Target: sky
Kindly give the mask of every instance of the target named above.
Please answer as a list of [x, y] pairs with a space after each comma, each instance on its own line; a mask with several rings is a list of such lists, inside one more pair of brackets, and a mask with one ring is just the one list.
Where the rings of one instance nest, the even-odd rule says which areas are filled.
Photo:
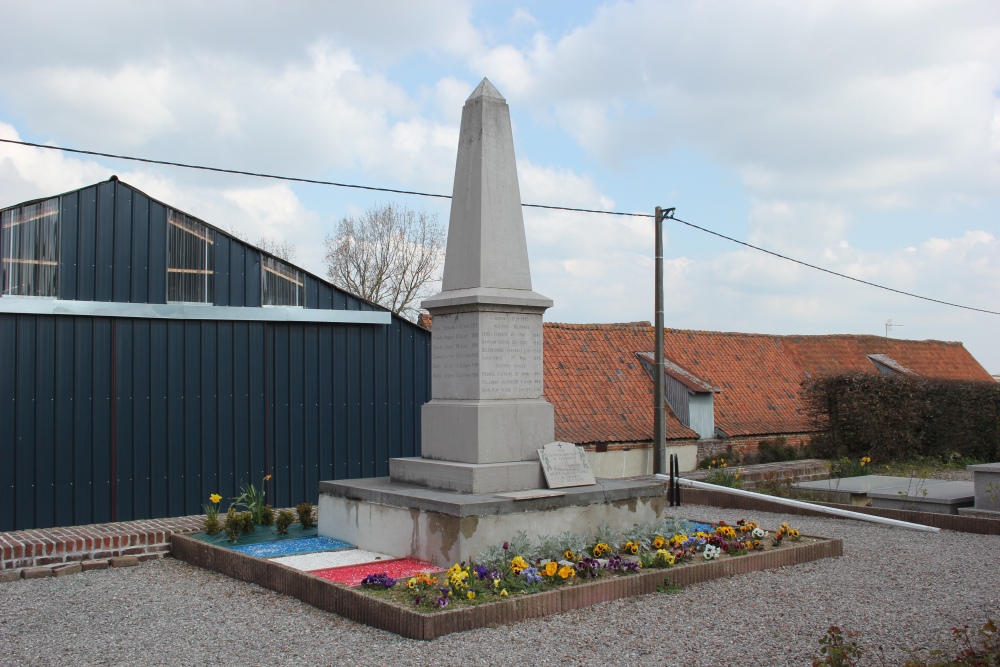
[[[263, 2], [65, 2], [0, 0], [0, 138], [272, 174], [451, 194], [462, 104], [483, 77], [488, 77], [510, 104], [523, 202], [651, 214], [656, 206], [675, 207], [678, 218], [825, 268], [927, 297], [1000, 312], [1000, 2], [715, 1], [603, 2]], [[665, 240], [665, 322], [673, 328], [787, 334], [870, 333], [901, 338], [961, 341], [990, 373], [1000, 373], [1000, 316], [931, 303], [845, 281], [667, 222]], [[342, 219], [386, 200], [424, 209], [448, 224], [448, 201], [208, 173], [0, 144], [0, 208], [88, 185], [115, 175], [154, 197], [221, 228], [295, 243], [297, 265], [323, 276], [323, 239]], [[582, 323], [653, 320], [653, 222], [640, 218], [524, 209], [534, 289], [555, 301], [545, 320]]]

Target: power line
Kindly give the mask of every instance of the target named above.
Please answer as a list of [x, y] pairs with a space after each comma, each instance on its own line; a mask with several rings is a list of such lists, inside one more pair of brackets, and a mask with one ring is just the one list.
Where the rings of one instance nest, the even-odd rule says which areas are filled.
[[841, 273], [815, 265], [771, 251], [694, 224], [674, 217], [672, 219], [680, 223], [701, 231], [729, 241], [767, 254], [794, 263], [835, 276], [880, 289], [915, 298], [935, 303], [968, 310], [990, 314], [1000, 315], [1000, 312], [972, 307], [923, 296], [878, 284]]
[[[434, 198], [451, 199], [449, 195], [311, 179], [198, 165], [54, 146], [0, 138], [0, 142], [30, 147], [137, 162], [205, 171], [293, 182]], [[1000, 312], [968, 306], [924, 296], [885, 286], [831, 270], [754, 245], [672, 216], [667, 218], [687, 226], [745, 247], [809, 268], [872, 287], [910, 297], [956, 308], [1000, 316]], [[522, 204], [523, 207], [584, 213], [632, 217], [655, 218], [652, 214], [601, 210], [537, 204]]]

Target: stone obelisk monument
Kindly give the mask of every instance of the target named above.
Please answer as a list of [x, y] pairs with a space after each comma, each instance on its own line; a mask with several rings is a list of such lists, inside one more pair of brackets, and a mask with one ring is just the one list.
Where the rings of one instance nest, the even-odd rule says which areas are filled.
[[[587, 535], [602, 522], [624, 527], [657, 518], [665, 505], [664, 484], [630, 480], [596, 480], [573, 474], [573, 465], [555, 465], [552, 452], [569, 449], [573, 457], [585, 456], [569, 443], [554, 443], [554, 410], [543, 397], [542, 314], [553, 302], [532, 291], [508, 105], [491, 83], [484, 79], [464, 105], [459, 143], [442, 292], [422, 303], [432, 314], [432, 400], [422, 407], [421, 457], [389, 459], [390, 477], [326, 481], [319, 483], [319, 533], [380, 553], [425, 559], [445, 568], [523, 531], [533, 538], [569, 530]], [[556, 471], [561, 478], [558, 491], [544, 489]], [[544, 474], [537, 450], [544, 448], [546, 463]]]
[[491, 493], [545, 487], [537, 450], [554, 440], [554, 409], [543, 397], [542, 314], [553, 302], [532, 290], [508, 104], [493, 85], [485, 78], [467, 100], [463, 110], [455, 175], [442, 292], [421, 303], [432, 315], [432, 400], [422, 407], [422, 457], [390, 460], [392, 480], [464, 493]]

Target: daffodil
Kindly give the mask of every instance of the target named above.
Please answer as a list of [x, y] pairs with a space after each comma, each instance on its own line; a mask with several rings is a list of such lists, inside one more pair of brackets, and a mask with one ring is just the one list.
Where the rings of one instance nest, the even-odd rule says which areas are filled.
[[503, 588], [500, 593], [500, 597], [508, 597], [508, 593], [506, 588]]
[[217, 494], [211, 494], [210, 497], [210, 501], [215, 504], [217, 504], [221, 501], [222, 497], [221, 495]]

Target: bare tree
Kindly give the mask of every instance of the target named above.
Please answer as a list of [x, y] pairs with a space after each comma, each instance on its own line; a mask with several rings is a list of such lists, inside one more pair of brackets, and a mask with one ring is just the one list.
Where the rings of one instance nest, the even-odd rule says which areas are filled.
[[433, 283], [440, 278], [439, 271], [444, 257], [445, 233], [436, 216], [391, 203], [374, 205], [358, 217], [344, 217], [339, 221], [336, 233], [325, 237], [327, 276], [337, 285], [414, 321], [419, 316], [418, 305], [420, 300], [430, 294]]
[[252, 242], [244, 231], [236, 227], [231, 226], [222, 228], [230, 235], [250, 245], [252, 245], [273, 255], [278, 258], [287, 262], [294, 262], [297, 252], [297, 248], [294, 243], [287, 241], [280, 241], [275, 237], [262, 235]]
[[279, 241], [276, 237], [260, 236], [254, 243], [254, 245], [280, 259], [290, 262], [294, 262], [297, 252], [296, 244], [286, 241]]

